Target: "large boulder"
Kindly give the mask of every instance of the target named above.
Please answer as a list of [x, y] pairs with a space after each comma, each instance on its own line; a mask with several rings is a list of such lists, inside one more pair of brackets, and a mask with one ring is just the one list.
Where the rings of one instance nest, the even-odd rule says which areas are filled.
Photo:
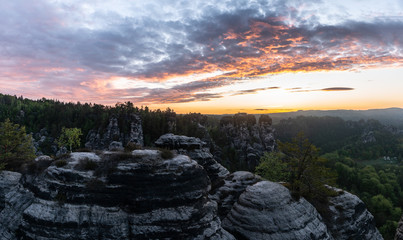
[[164, 159], [159, 150], [136, 150], [131, 153], [106, 152], [102, 155], [91, 153], [74, 153], [64, 159], [57, 160], [41, 174], [37, 176], [27, 176], [20, 181], [21, 175], [10, 176], [7, 184], [0, 185], [1, 192], [7, 192], [6, 197], [13, 191], [20, 197], [26, 194], [25, 200], [5, 198], [6, 206], [11, 206], [2, 209], [0, 213], [0, 233], [1, 239], [39, 239], [43, 240], [58, 239], [164, 239], [168, 238], [181, 239], [235, 239], [221, 227], [221, 223], [217, 213], [217, 203], [208, 199], [208, 193], [211, 187], [206, 171], [195, 161], [184, 155], [176, 155], [169, 159]]
[[374, 217], [372, 215], [367, 209], [364, 203], [356, 196], [340, 189], [333, 188], [338, 194], [337, 196], [329, 198], [329, 213], [323, 216], [326, 224], [333, 237], [342, 240], [353, 239], [372, 240], [383, 239], [375, 225]]
[[293, 199], [288, 189], [277, 183], [266, 181], [261, 181], [251, 186], [247, 187], [245, 192], [241, 194], [239, 198], [228, 215], [223, 221], [223, 227], [239, 239], [269, 239], [273, 240], [294, 239], [315, 239], [319, 240], [328, 239], [333, 239], [329, 233], [326, 226], [322, 221], [321, 217], [314, 207], [302, 197], [298, 200]]

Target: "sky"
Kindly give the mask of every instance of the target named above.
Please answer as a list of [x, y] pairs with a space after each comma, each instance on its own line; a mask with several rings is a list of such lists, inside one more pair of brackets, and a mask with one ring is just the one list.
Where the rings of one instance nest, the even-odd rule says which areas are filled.
[[88, 102], [109, 105], [130, 101], [137, 106], [148, 106], [152, 109], [169, 107], [179, 113], [197, 112], [215, 114], [244, 112], [253, 113], [263, 113], [301, 110], [360, 109], [403, 107], [403, 0], [266, 0], [156, 0], [138, 1], [116, 0], [34, 0], [0, 0], [0, 93], [21, 96], [33, 99], [45, 98], [76, 102]]

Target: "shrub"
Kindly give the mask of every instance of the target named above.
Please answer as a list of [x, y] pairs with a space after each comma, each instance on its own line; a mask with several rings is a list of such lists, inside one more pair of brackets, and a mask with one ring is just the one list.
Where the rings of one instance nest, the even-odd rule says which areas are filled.
[[162, 158], [165, 159], [172, 159], [174, 155], [172, 151], [168, 149], [160, 149], [161, 155]]
[[56, 167], [60, 168], [66, 166], [67, 165], [67, 161], [63, 159], [61, 160], [59, 160], [55, 161], [55, 163]]
[[124, 150], [127, 152], [132, 152], [134, 150], [138, 150], [143, 148], [139, 145], [132, 142], [128, 142], [127, 145], [126, 145]]

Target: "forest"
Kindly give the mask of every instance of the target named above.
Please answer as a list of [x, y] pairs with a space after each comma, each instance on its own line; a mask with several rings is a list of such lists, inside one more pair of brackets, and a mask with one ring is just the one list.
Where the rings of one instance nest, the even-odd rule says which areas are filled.
[[[403, 198], [402, 188], [403, 184], [403, 131], [395, 127], [384, 125], [375, 120], [346, 121], [340, 118], [324, 116], [320, 117], [301, 116], [293, 118], [286, 118], [273, 125], [278, 143], [285, 145], [301, 132], [315, 147], [315, 151], [321, 159], [326, 159], [325, 167], [334, 171], [337, 175], [335, 185], [354, 194], [364, 201], [370, 211], [375, 217], [376, 223], [378, 228], [386, 239], [392, 239], [399, 219], [402, 214]], [[130, 114], [137, 114], [141, 117], [144, 137], [144, 146], [153, 146], [154, 141], [160, 136], [169, 132], [176, 134], [210, 139], [216, 147], [222, 149], [221, 159], [236, 159], [236, 155], [227, 145], [229, 140], [224, 138], [220, 131], [220, 127], [223, 122], [228, 121], [229, 117], [205, 115], [198, 113], [176, 114], [174, 110], [168, 108], [164, 110], [152, 110], [145, 106], [134, 106], [132, 102], [119, 103], [114, 106], [105, 106], [97, 104], [81, 103], [68, 103], [46, 99], [32, 100], [21, 97], [0, 94], [0, 123], [17, 124], [34, 137], [36, 133], [46, 130], [49, 135], [49, 141], [40, 146], [43, 153], [47, 154], [50, 150], [50, 143], [60, 137], [63, 128], [80, 128], [82, 135], [79, 146], [84, 146], [88, 132], [93, 129], [101, 131], [108, 127], [109, 120], [112, 116], [117, 117], [122, 132], [129, 131]], [[242, 165], [225, 166], [232, 170], [246, 170]], [[259, 118], [248, 117], [248, 123], [253, 124], [259, 123]]]

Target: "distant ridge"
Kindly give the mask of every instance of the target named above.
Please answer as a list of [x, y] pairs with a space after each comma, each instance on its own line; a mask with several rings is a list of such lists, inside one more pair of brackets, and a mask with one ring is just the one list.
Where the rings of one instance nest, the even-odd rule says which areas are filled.
[[391, 125], [403, 128], [403, 108], [388, 108], [384, 109], [380, 109], [358, 110], [301, 110], [293, 112], [277, 113], [271, 113], [270, 115], [272, 118], [274, 123], [278, 122], [282, 119], [290, 118], [294, 118], [298, 116], [304, 116], [325, 117], [323, 116], [339, 117], [345, 120], [351, 120], [355, 121], [373, 119], [377, 120], [386, 125]]

